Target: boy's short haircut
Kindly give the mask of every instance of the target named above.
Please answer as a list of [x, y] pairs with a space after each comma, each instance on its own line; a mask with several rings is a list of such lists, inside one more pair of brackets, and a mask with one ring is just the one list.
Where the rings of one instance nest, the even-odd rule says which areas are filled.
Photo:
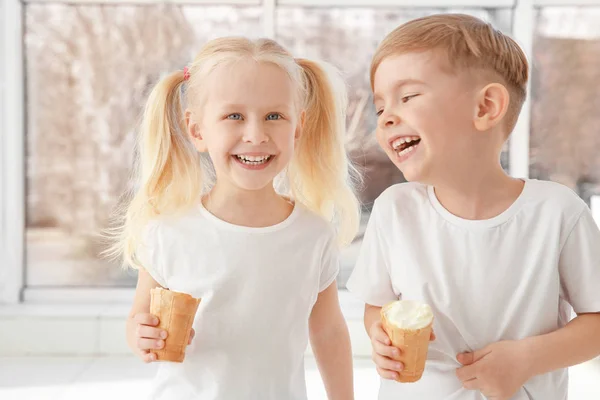
[[415, 51], [442, 50], [447, 53], [448, 65], [452, 71], [465, 70], [476, 70], [493, 73], [501, 78], [510, 95], [509, 107], [505, 118], [509, 134], [513, 130], [526, 97], [529, 66], [525, 54], [514, 40], [492, 27], [492, 25], [472, 16], [461, 14], [439, 14], [413, 20], [400, 26], [386, 36], [377, 49], [372, 62], [370, 72], [371, 86], [373, 87], [375, 73], [382, 60], [389, 56]]

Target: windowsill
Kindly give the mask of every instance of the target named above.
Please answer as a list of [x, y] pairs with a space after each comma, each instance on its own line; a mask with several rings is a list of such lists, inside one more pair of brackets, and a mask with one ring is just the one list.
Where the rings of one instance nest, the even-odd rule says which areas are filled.
[[[38, 302], [30, 301], [15, 305], [0, 305], [0, 330], [2, 337], [0, 344], [0, 356], [52, 355], [65, 356], [117, 355], [130, 353], [124, 339], [125, 323], [130, 307], [130, 302], [121, 301], [116, 303], [57, 301]], [[363, 315], [364, 305], [345, 290], [339, 290], [339, 297], [342, 310], [347, 322], [352, 342], [354, 356], [370, 356], [370, 343], [363, 326]]]

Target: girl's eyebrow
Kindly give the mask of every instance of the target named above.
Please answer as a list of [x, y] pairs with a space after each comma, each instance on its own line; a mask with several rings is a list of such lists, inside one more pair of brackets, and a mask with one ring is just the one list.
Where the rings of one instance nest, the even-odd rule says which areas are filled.
[[[224, 109], [246, 109], [247, 107], [246, 105], [234, 103], [225, 103], [219, 105], [219, 108]], [[260, 107], [266, 110], [287, 109], [288, 109], [292, 106], [290, 104], [282, 103], [280, 104], [270, 105], [262, 107]]]

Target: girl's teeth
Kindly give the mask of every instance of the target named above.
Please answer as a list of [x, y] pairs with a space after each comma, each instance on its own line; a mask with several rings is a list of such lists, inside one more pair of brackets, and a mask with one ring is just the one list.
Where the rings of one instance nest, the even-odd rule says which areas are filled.
[[264, 163], [268, 161], [271, 157], [272, 156], [243, 156], [237, 155], [238, 160], [245, 164], [250, 165], [259, 165]]

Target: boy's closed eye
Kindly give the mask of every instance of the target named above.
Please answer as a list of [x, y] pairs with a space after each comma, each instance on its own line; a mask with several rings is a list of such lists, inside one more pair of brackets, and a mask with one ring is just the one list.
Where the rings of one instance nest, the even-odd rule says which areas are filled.
[[[401, 98], [402, 103], [406, 103], [412, 99], [420, 95], [420, 94], [417, 93], [417, 94], [406, 95]], [[379, 109], [376, 114], [378, 116], [379, 116], [383, 113], [384, 109]]]

